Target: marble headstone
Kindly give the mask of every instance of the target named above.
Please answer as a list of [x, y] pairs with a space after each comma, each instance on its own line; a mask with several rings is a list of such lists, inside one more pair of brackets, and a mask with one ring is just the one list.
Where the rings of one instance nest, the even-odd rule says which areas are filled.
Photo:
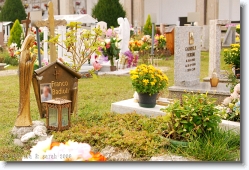
[[216, 72], [219, 78], [220, 75], [220, 61], [221, 43], [221, 26], [224, 25], [228, 24], [231, 22], [228, 20], [210, 20], [209, 23], [210, 21], [209, 28], [210, 26], [209, 33], [209, 76], [210, 78], [215, 68], [216, 70]]
[[200, 65], [201, 43], [201, 32], [202, 28], [198, 26], [184, 26], [180, 27], [179, 26], [175, 27], [175, 50], [174, 69], [175, 67], [174, 74], [174, 78], [175, 86], [179, 86], [188, 87], [193, 86], [199, 84], [200, 80]]
[[202, 28], [202, 50], [204, 51], [208, 51], [209, 49], [209, 26], [208, 25], [204, 25]]

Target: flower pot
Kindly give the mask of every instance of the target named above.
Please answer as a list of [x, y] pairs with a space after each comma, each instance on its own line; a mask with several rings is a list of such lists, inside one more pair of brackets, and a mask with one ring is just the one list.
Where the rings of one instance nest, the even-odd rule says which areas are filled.
[[150, 108], [154, 108], [156, 105], [156, 101], [158, 94], [158, 93], [150, 95], [147, 93], [138, 93], [139, 99], [139, 106], [141, 107]]
[[116, 71], [116, 66], [110, 66], [110, 71]]
[[211, 87], [217, 87], [217, 86], [219, 82], [219, 78], [210, 78], [210, 81]]

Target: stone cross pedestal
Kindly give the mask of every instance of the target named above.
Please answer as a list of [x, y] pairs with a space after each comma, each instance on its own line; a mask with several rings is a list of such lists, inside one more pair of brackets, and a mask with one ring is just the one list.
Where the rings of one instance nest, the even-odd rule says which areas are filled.
[[221, 25], [225, 25], [230, 23], [230, 21], [228, 20], [210, 20], [209, 31], [209, 68], [209, 76], [210, 78], [215, 68], [217, 74], [219, 78], [220, 75], [220, 61], [221, 43]]
[[[51, 38], [55, 36], [55, 27], [58, 26], [63, 25], [64, 27], [67, 23], [67, 21], [65, 20], [55, 20], [54, 18], [54, 14], [53, 3], [50, 1], [48, 4], [48, 20], [44, 21], [36, 21], [35, 23], [36, 27], [48, 27], [50, 34], [50, 36]], [[49, 43], [50, 51], [50, 63], [51, 63], [57, 60], [56, 49], [55, 44], [51, 43]]]

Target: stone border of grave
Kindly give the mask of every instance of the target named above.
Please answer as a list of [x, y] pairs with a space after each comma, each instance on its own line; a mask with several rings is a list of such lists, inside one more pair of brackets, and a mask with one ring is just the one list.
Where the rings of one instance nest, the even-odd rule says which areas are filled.
[[0, 71], [5, 69], [6, 63], [0, 63]]
[[[117, 102], [111, 104], [111, 112], [118, 113], [118, 114], [135, 113], [152, 117], [161, 116], [165, 115], [165, 112], [163, 112], [159, 109], [164, 108], [167, 106], [157, 105], [156, 104], [155, 108], [144, 108], [140, 107], [138, 103], [134, 101], [134, 98], [131, 99], [125, 100]], [[223, 130], [228, 131], [230, 130], [240, 134], [240, 123], [238, 122], [230, 121], [226, 120], [222, 120], [222, 121], [219, 125]], [[167, 100], [169, 99], [164, 99]]]

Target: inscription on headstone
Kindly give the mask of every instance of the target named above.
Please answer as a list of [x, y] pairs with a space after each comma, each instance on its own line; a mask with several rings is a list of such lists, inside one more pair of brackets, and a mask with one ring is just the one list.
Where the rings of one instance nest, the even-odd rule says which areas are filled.
[[50, 64], [35, 71], [32, 81], [38, 106], [41, 118], [44, 118], [46, 111], [42, 103], [49, 100], [58, 98], [72, 101], [72, 106], [71, 111], [74, 112], [74, 108], [76, 100], [77, 92], [78, 81], [81, 77], [82, 76], [78, 73], [74, 72], [73, 70], [57, 61]]
[[200, 80], [199, 81], [200, 71], [200, 66], [201, 34], [201, 27], [195, 26], [190, 27], [186, 26], [181, 26], [183, 27], [175, 27], [175, 54], [174, 65], [175, 69], [174, 72], [175, 86], [183, 86], [187, 87], [192, 86], [199, 84]]

